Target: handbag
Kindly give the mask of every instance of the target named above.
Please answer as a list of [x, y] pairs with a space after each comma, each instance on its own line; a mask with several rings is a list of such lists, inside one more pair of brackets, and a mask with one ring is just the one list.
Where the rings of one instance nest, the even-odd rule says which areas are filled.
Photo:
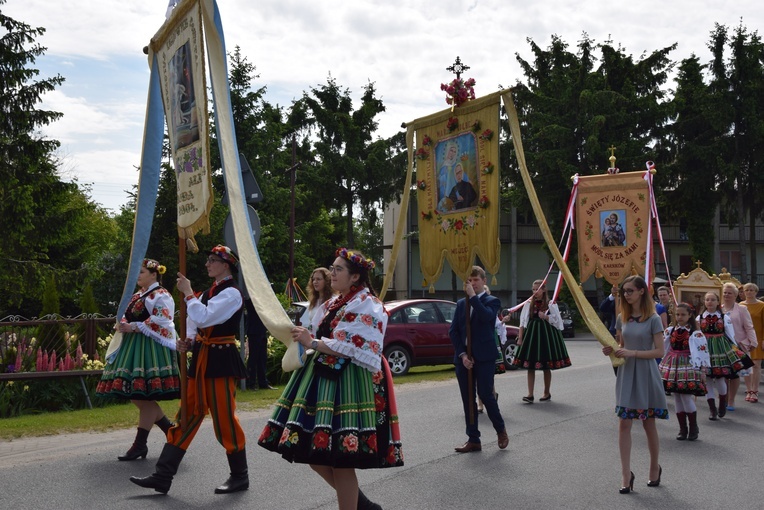
[[314, 372], [321, 377], [330, 380], [335, 381], [339, 380], [341, 373], [346, 369], [350, 362], [349, 358], [345, 358], [334, 355], [317, 352], [313, 360], [314, 366]]

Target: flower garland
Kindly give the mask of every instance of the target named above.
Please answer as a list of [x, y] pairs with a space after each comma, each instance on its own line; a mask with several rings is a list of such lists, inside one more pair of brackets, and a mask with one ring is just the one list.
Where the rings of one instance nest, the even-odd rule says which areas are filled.
[[352, 264], [360, 268], [364, 269], [369, 270], [373, 269], [376, 265], [374, 261], [366, 258], [358, 252], [353, 251], [343, 247], [344, 248], [339, 248], [336, 252], [336, 256], [343, 258], [347, 260]]
[[152, 259], [144, 259], [143, 264], [147, 269], [153, 270], [157, 272], [158, 274], [163, 275], [166, 271], [166, 267], [162, 265], [157, 261]]

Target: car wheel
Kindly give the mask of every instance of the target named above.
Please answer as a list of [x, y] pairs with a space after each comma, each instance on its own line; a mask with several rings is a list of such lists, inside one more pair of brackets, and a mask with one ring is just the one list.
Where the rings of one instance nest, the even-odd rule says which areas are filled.
[[505, 361], [505, 368], [508, 370], [515, 370], [519, 367], [513, 364], [518, 348], [515, 340], [513, 339], [504, 344], [503, 352]]
[[394, 346], [385, 350], [385, 356], [388, 362], [391, 371], [394, 376], [399, 375], [405, 375], [409, 370], [411, 366], [411, 357], [409, 353], [405, 348], [398, 346]]

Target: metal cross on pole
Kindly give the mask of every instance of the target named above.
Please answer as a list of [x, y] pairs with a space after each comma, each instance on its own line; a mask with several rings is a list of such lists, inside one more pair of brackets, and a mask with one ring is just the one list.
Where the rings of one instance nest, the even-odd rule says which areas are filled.
[[457, 56], [455, 62], [450, 66], [446, 68], [446, 70], [455, 74], [457, 79], [460, 79], [461, 74], [466, 71], [470, 69], [470, 67], [462, 63], [459, 56]]

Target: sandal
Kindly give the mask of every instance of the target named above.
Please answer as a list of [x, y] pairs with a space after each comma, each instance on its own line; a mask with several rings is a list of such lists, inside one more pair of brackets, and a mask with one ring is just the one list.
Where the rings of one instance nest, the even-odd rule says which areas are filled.
[[757, 403], [758, 401], [758, 391], [751, 391], [750, 399], [749, 402], [753, 403]]
[[751, 396], [751, 391], [746, 391], [745, 401], [750, 402]]

